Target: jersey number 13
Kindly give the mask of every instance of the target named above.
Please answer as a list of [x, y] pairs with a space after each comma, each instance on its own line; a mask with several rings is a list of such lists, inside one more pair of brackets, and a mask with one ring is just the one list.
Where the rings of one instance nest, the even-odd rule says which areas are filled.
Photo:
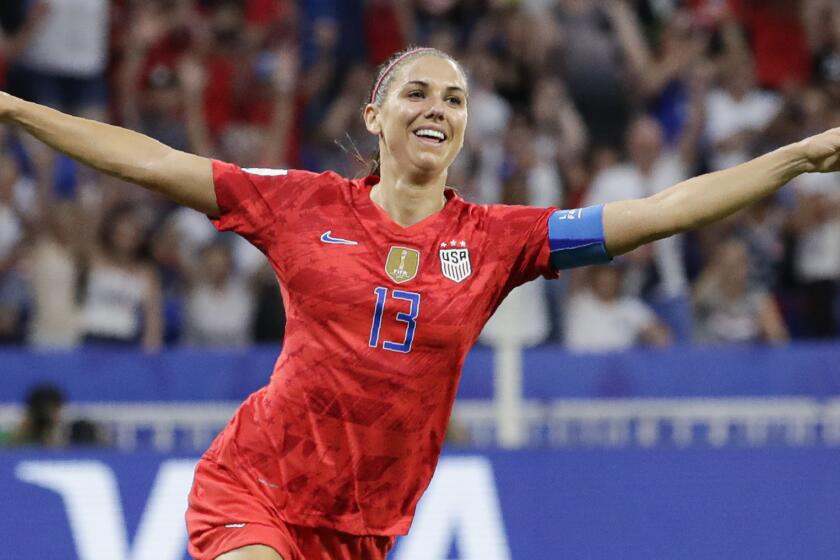
[[[395, 319], [406, 324], [406, 333], [403, 342], [383, 341], [381, 347], [386, 350], [403, 353], [410, 353], [416, 328], [416, 320], [419, 313], [421, 295], [417, 293], [398, 290], [393, 290], [391, 294], [392, 299], [402, 300], [410, 302], [409, 313], [398, 312]], [[376, 301], [369, 342], [370, 347], [375, 348], [379, 346], [381, 328], [385, 304], [388, 296], [388, 289], [384, 287], [378, 287], [373, 291], [376, 295]]]

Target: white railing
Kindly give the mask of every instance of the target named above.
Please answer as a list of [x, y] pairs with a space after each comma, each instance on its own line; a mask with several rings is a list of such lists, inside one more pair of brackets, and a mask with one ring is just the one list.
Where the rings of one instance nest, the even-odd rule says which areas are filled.
[[[66, 406], [63, 415], [66, 424], [78, 419], [90, 420], [104, 430], [107, 440], [114, 443], [118, 448], [129, 450], [137, 448], [144, 435], [148, 434], [152, 446], [159, 451], [168, 451], [176, 447], [176, 440], [181, 437], [178, 447], [185, 450], [197, 450], [204, 449], [232, 416], [239, 402], [218, 402], [188, 403], [163, 403], [157, 402], [139, 403], [77, 403]], [[19, 422], [24, 409], [18, 405], [0, 405], [0, 430], [11, 431]]]
[[[840, 397], [826, 400], [798, 397], [785, 398], [713, 398], [627, 399], [564, 399], [547, 402], [523, 401], [518, 408], [519, 423], [513, 430], [521, 438], [517, 446], [581, 447], [669, 446], [676, 447], [706, 446], [717, 447], [734, 445], [753, 446], [776, 445], [799, 446], [821, 445], [840, 446]], [[232, 415], [238, 403], [232, 402], [207, 403], [77, 403], [66, 407], [65, 420], [85, 418], [101, 426], [108, 437], [118, 448], [129, 450], [146, 444], [160, 451], [176, 449], [187, 451], [204, 449]], [[512, 446], [500, 436], [503, 430], [498, 421], [499, 402], [479, 400], [458, 400], [452, 418], [469, 434], [470, 444], [479, 447]], [[19, 405], [0, 405], [0, 430], [12, 430], [19, 422], [22, 409]]]
[[[526, 445], [557, 447], [615, 447], [634, 446], [649, 447], [662, 446], [685, 447], [701, 445], [715, 447], [734, 445], [754, 446], [775, 445], [799, 446], [812, 445], [840, 446], [840, 397], [825, 401], [811, 398], [792, 397], [785, 398], [558, 399], [545, 404], [535, 401], [523, 401], [520, 432], [526, 435]], [[457, 403], [453, 416], [472, 436], [472, 443], [479, 446], [492, 445], [498, 442], [498, 421], [491, 403], [462, 401]]]

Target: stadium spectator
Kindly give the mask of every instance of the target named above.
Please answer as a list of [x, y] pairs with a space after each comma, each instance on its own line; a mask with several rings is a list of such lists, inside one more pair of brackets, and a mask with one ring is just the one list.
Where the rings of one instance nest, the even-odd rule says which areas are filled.
[[634, 42], [640, 35], [640, 29], [634, 29], [638, 24], [630, 8], [619, 2], [600, 3], [593, 0], [559, 0], [553, 10], [562, 30], [562, 57], [557, 57], [558, 69], [568, 85], [570, 95], [587, 124], [593, 146], [620, 148], [625, 130], [630, 118], [631, 106], [628, 97], [630, 86], [626, 80], [630, 66], [640, 58], [634, 49], [639, 44]]
[[730, 5], [751, 39], [751, 46], [756, 65], [756, 74], [758, 82], [762, 87], [779, 89], [786, 87], [805, 85], [811, 76], [811, 63], [807, 35], [803, 20], [803, 12], [808, 0], [730, 0]]
[[161, 291], [162, 319], [163, 323], [162, 334], [164, 344], [171, 345], [180, 342], [184, 325], [184, 298], [187, 285], [193, 273], [193, 263], [188, 257], [184, 248], [184, 238], [170, 214], [169, 219], [165, 219], [161, 224], [154, 228], [149, 244], [150, 258], [160, 279]]
[[195, 273], [186, 297], [185, 332], [185, 344], [195, 345], [231, 347], [241, 347], [252, 342], [250, 326], [253, 320], [254, 305], [253, 296], [244, 280], [235, 273], [232, 252], [229, 246], [222, 242], [214, 242], [203, 249], [199, 255], [200, 267]]
[[502, 176], [500, 170], [504, 156], [504, 148], [503, 143], [505, 132], [512, 117], [513, 110], [510, 104], [496, 89], [497, 75], [500, 71], [493, 57], [488, 52], [478, 51], [467, 62], [467, 69], [470, 79], [473, 114], [468, 123], [465, 138], [465, 149], [457, 162], [474, 171], [466, 174], [465, 192], [475, 201], [487, 204], [497, 202], [500, 198]]
[[564, 346], [571, 351], [592, 353], [621, 351], [642, 345], [647, 345], [659, 348], [667, 346], [671, 343], [670, 333], [646, 304], [633, 296], [622, 295], [623, 264], [608, 266], [596, 266], [582, 272], [566, 303], [564, 332]]
[[413, 12], [409, 3], [398, 0], [366, 0], [364, 4], [363, 18], [366, 44], [369, 55], [369, 61], [373, 66], [377, 66], [389, 58], [391, 54], [404, 48], [414, 33]]
[[85, 286], [81, 309], [81, 331], [85, 344], [119, 346], [141, 345], [150, 351], [159, 348], [162, 340], [162, 329], [160, 283], [156, 271], [139, 256], [144, 233], [137, 210], [132, 207], [117, 207], [105, 217], [99, 229], [99, 242], [91, 240], [86, 248], [87, 265]]
[[[518, 117], [507, 129], [503, 142], [505, 158], [497, 171], [501, 176], [501, 192], [498, 200], [504, 204], [542, 206], [558, 206], [562, 198], [560, 177], [555, 158], [542, 156], [539, 151], [540, 137], [524, 117]], [[482, 331], [480, 340], [486, 344], [501, 345], [507, 342], [530, 346], [545, 342], [550, 335], [551, 327], [550, 309], [545, 296], [547, 281], [541, 277], [533, 281], [515, 288], [501, 304]]]
[[[463, 70], [447, 54], [428, 49], [415, 49], [399, 54], [381, 70], [364, 111], [366, 129], [379, 137], [382, 176], [353, 181], [332, 174], [242, 167], [176, 151], [136, 132], [67, 115], [2, 94], [2, 116], [41, 140], [107, 174], [139, 184], [212, 217], [219, 229], [237, 231], [266, 253], [280, 278], [294, 325], [278, 366], [284, 374], [248, 399], [200, 465], [191, 496], [191, 551], [214, 557], [242, 544], [248, 557], [276, 557], [267, 544], [289, 556], [291, 524], [320, 527], [328, 519], [324, 542], [344, 548], [348, 533], [369, 534], [352, 540], [382, 558], [410, 523], [416, 500], [429, 480], [441, 446], [443, 422], [451, 409], [458, 369], [482, 324], [512, 288], [541, 275], [549, 277], [570, 266], [605, 262], [645, 244], [720, 219], [772, 193], [799, 174], [837, 171], [840, 131], [830, 130], [724, 172], [689, 179], [665, 190], [654, 179], [685, 176], [694, 166], [702, 96], [692, 95], [692, 114], [681, 136], [681, 154], [663, 153], [661, 132], [654, 120], [642, 116], [629, 130], [627, 165], [611, 163], [608, 151], [592, 157], [600, 175], [623, 171], [627, 184], [596, 182], [601, 197], [624, 188], [617, 200], [594, 208], [568, 210], [501, 205], [487, 207], [466, 203], [446, 187], [449, 166], [460, 150], [467, 118], [468, 88]], [[497, 54], [506, 70], [500, 89], [519, 115], [505, 133], [501, 199], [516, 205], [543, 191], [561, 197], [533, 179], [541, 162], [524, 108], [534, 102], [534, 57], [524, 33], [526, 19], [512, 5], [493, 4], [490, 15], [511, 17], [496, 29], [503, 41]], [[153, 292], [97, 276], [96, 265], [104, 263], [152, 284], [148, 272], [137, 265], [136, 215], [112, 216], [101, 260], [92, 250], [88, 300], [120, 324], [106, 332], [137, 338], [137, 320], [131, 320], [139, 299]], [[382, 262], [367, 248], [371, 240], [382, 246], [405, 239], [416, 225], [426, 255], [440, 252], [440, 273], [453, 283], [447, 284], [422, 270], [424, 314], [435, 320], [418, 329], [421, 293], [380, 287], [368, 290], [382, 282]], [[651, 263], [659, 275], [667, 304], [678, 303], [686, 283], [679, 252], [660, 244]], [[413, 280], [420, 270], [420, 251], [392, 245], [384, 270], [396, 284]], [[324, 77], [337, 78], [337, 24], [332, 19], [314, 33]], [[626, 3], [609, 3], [609, 19], [629, 58], [638, 34]], [[615, 303], [621, 280], [595, 268], [593, 284], [600, 302]], [[331, 93], [306, 75], [306, 111], [316, 115]], [[222, 526], [256, 504], [265, 504], [266, 518], [246, 517], [236, 542]], [[215, 41], [223, 45], [236, 30], [228, 16], [213, 12]], [[383, 327], [386, 304], [409, 302], [395, 318]], [[473, 271], [466, 239], [470, 241], [481, 282], [461, 284]], [[381, 435], [395, 431], [426, 436], [401, 438], [402, 448]], [[314, 280], [329, 282], [344, 276], [344, 290], [325, 290]], [[360, 484], [370, 490], [390, 485], [395, 493], [353, 492]], [[242, 480], [224, 478], [241, 465], [250, 466]], [[405, 375], [407, 366], [424, 369], [425, 376]], [[324, 441], [328, 460], [311, 452]], [[562, 5], [592, 7], [594, 3], [568, 0]], [[429, 390], [440, 379], [450, 383], [445, 390]], [[156, 322], [147, 305], [146, 328]], [[301, 546], [321, 546], [304, 536]], [[651, 342], [667, 343], [661, 332]], [[677, 279], [681, 293], [669, 292]], [[372, 417], [387, 420], [373, 427]], [[258, 553], [250, 545], [265, 543]]]
[[537, 82], [530, 111], [530, 115], [535, 128], [534, 148], [537, 161], [536, 172], [547, 194], [543, 198], [533, 201], [538, 204], [557, 204], [558, 190], [562, 184], [562, 170], [579, 161], [585, 155], [588, 144], [588, 132], [584, 122], [568, 94], [565, 83], [557, 77], [544, 77]]
[[25, 95], [26, 79], [22, 77], [17, 63], [21, 53], [25, 51], [37, 31], [40, 24], [47, 13], [47, 4], [43, 2], [32, 3], [25, 0], [7, 0], [0, 5], [0, 85], [15, 95]]
[[30, 283], [32, 294], [32, 315], [29, 330], [29, 341], [35, 348], [73, 348], [80, 342], [78, 293], [81, 271], [80, 267], [81, 247], [77, 229], [81, 213], [77, 202], [71, 199], [55, 199], [50, 188], [41, 184], [41, 217], [33, 236], [33, 245], [29, 256], [31, 272]]
[[[645, 116], [636, 118], [627, 131], [627, 160], [602, 170], [593, 180], [591, 188], [583, 203], [588, 206], [628, 198], [640, 198], [660, 192], [667, 187], [688, 177], [694, 167], [700, 127], [702, 123], [701, 91], [695, 91], [691, 124], [684, 129], [676, 150], [665, 147], [662, 128], [653, 118]], [[649, 259], [635, 262], [634, 267], [644, 267], [642, 273], [645, 277], [639, 293], [633, 294], [643, 296], [668, 326], [675, 339], [680, 342], [690, 342], [693, 330], [688, 281], [683, 258], [682, 237], [676, 236], [654, 242]]]
[[793, 257], [794, 271], [801, 295], [804, 332], [805, 337], [822, 338], [834, 337], [838, 334], [837, 300], [838, 283], [840, 279], [840, 197], [838, 180], [828, 175], [803, 178], [795, 183], [797, 205], [790, 222], [797, 234]]
[[693, 289], [693, 302], [696, 308], [698, 341], [705, 343], [736, 343], [765, 342], [771, 344], [782, 344], [789, 340], [788, 332], [773, 298], [766, 291], [750, 283], [750, 255], [746, 245], [737, 239], [730, 239], [721, 244], [706, 268], [699, 277]]
[[[0, 81], [7, 76], [5, 90], [27, 98], [46, 100], [66, 109], [125, 124], [181, 149], [254, 167], [303, 167], [359, 174], [355, 160], [335, 144], [336, 139], [366, 155], [372, 146], [356, 117], [372, 66], [400, 45], [412, 42], [432, 43], [457, 52], [469, 69], [472, 108], [465, 150], [450, 170], [449, 183], [459, 185], [468, 200], [497, 203], [517, 186], [550, 194], [527, 200], [540, 205], [559, 192], [565, 207], [580, 207], [601, 192], [605, 171], [617, 170], [616, 153], [632, 113], [644, 109], [661, 124], [666, 152], [680, 151], [680, 139], [699, 121], [712, 145], [693, 144], [689, 161], [714, 169], [801, 138], [833, 121], [840, 97], [840, 19], [831, 0], [642, 2], [579, 0], [528, 0], [524, 2], [403, 2], [389, 1], [296, 3], [285, 0], [246, 0], [229, 2], [72, 0], [31, 2], [10, 0], [0, 3]], [[58, 234], [80, 206], [102, 222], [108, 207], [95, 208], [96, 189], [79, 188], [96, 181], [61, 158], [56, 167], [35, 142], [11, 136], [0, 149], [6, 172], [16, 176], [12, 204], [0, 210], [0, 248], [8, 258], [0, 257], [0, 329], [6, 342], [72, 347], [78, 338], [73, 297], [86, 274], [72, 235]], [[706, 267], [719, 241], [735, 234], [750, 246], [755, 281], [779, 294], [793, 336], [835, 336], [837, 319], [830, 313], [837, 279], [827, 272], [834, 260], [827, 221], [817, 216], [831, 187], [808, 175], [791, 191], [688, 239], [666, 262], [688, 261], [686, 281]], [[165, 293], [165, 342], [179, 341], [178, 309], [184, 308], [187, 270], [215, 234], [202, 216], [132, 192], [124, 200], [145, 207], [144, 225], [168, 224], [154, 234]], [[279, 310], [275, 280], [262, 271], [264, 256], [239, 241], [233, 244], [235, 268], [255, 280], [253, 297]], [[628, 265], [626, 284], [649, 287], [643, 293], [682, 338], [683, 329], [658, 306], [665, 279], [675, 277], [657, 256], [645, 265]], [[282, 324], [258, 309], [254, 328], [269, 341], [281, 336]], [[535, 161], [527, 180], [509, 181], [511, 163], [530, 151]], [[714, 72], [716, 83], [699, 112], [696, 94]], [[45, 199], [34, 188], [42, 183], [53, 189]], [[178, 265], [165, 244], [178, 244]], [[556, 306], [550, 305], [549, 323], [558, 323]], [[562, 283], [553, 284], [555, 298], [562, 297]], [[65, 41], [79, 46], [68, 58]], [[13, 252], [4, 243], [14, 237]]]
[[107, 440], [99, 425], [85, 418], [76, 418], [68, 423], [64, 416], [65, 399], [64, 391], [58, 386], [51, 383], [43, 383], [32, 387], [28, 390], [24, 403], [24, 415], [16, 429], [8, 433], [0, 431], [0, 446], [18, 447], [22, 446], [51, 448], [82, 445], [87, 446], [102, 446], [107, 444]]
[[108, 59], [109, 0], [72, 0], [52, 1], [28, 3], [27, 9], [39, 11], [33, 16], [38, 22], [18, 60], [19, 70], [24, 76], [28, 98], [64, 111], [102, 120], [106, 117], [107, 89], [104, 73]]
[[[365, 131], [358, 118], [359, 100], [364, 98], [369, 84], [372, 78], [368, 68], [364, 65], [358, 64], [349, 69], [345, 76], [344, 85], [323, 116], [323, 122], [313, 143], [313, 152], [317, 150], [319, 160], [326, 168], [335, 170], [349, 176], [359, 173], [365, 164], [363, 154], [373, 153], [376, 143]], [[349, 141], [352, 146], [344, 146], [351, 155], [343, 151], [336, 151], [336, 142], [343, 144]]]
[[255, 310], [252, 326], [253, 340], [259, 343], [274, 343], [282, 341], [285, 335], [286, 315], [284, 305], [278, 285], [278, 279], [267, 262], [252, 275], [254, 288]]
[[760, 90], [755, 87], [755, 81], [750, 60], [746, 58], [734, 57], [725, 60], [721, 69], [721, 85], [711, 90], [706, 100], [707, 125], [706, 130], [712, 146], [711, 166], [713, 170], [723, 169], [743, 162], [751, 157], [757, 141], [771, 123], [781, 108], [781, 102], [777, 94]]
[[43, 384], [30, 388], [26, 396], [24, 416], [15, 432], [8, 438], [7, 445], [20, 446], [60, 447], [66, 444], [66, 435], [63, 431], [62, 415], [65, 399], [63, 391], [57, 386], [50, 384]]
[[76, 419], [69, 424], [68, 431], [67, 442], [70, 447], [103, 447], [108, 445], [107, 439], [99, 425], [87, 419]]
[[746, 244], [750, 257], [750, 279], [756, 286], [769, 291], [778, 287], [778, 279], [785, 256], [785, 231], [789, 212], [777, 199], [771, 198], [757, 204], [744, 213], [742, 217], [736, 220], [737, 228], [734, 234]]
[[656, 49], [642, 41], [637, 49], [640, 59], [634, 67], [632, 78], [637, 94], [662, 126], [666, 143], [671, 144], [677, 143], [685, 127], [689, 125], [691, 116], [690, 105], [693, 95], [692, 89], [703, 86], [708, 79], [712, 64], [706, 58], [711, 35], [696, 23], [695, 18], [687, 7], [675, 11], [663, 24], [664, 28]]
[[26, 217], [16, 196], [19, 192], [18, 183], [21, 177], [19, 167], [16, 161], [7, 155], [0, 154], [0, 343], [22, 343], [25, 339], [25, 323], [29, 305], [29, 292], [21, 264], [26, 252]]
[[814, 81], [819, 85], [824, 87], [831, 98], [836, 99], [840, 98], [840, 15], [830, 0], [814, 0], [807, 3], [807, 18], [814, 70]]

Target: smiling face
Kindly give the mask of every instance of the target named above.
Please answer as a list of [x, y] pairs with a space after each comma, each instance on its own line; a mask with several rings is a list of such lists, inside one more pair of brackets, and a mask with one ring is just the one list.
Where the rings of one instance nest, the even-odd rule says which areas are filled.
[[382, 172], [416, 175], [427, 177], [439, 175], [445, 172], [462, 148], [467, 120], [467, 86], [465, 77], [455, 62], [429, 53], [409, 59], [391, 71], [395, 74], [383, 84], [386, 89], [380, 105], [368, 104], [365, 109], [365, 121], [368, 131], [379, 137]]

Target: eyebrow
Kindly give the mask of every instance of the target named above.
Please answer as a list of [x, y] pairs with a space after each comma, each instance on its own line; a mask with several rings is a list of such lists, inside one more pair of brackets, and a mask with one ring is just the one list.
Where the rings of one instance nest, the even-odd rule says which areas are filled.
[[[429, 83], [425, 81], [421, 80], [413, 80], [406, 83], [404, 87], [411, 85], [419, 85], [423, 87], [428, 87]], [[464, 94], [466, 94], [465, 90], [459, 86], [450, 85], [446, 88], [448, 92], [452, 90], [458, 91]]]

